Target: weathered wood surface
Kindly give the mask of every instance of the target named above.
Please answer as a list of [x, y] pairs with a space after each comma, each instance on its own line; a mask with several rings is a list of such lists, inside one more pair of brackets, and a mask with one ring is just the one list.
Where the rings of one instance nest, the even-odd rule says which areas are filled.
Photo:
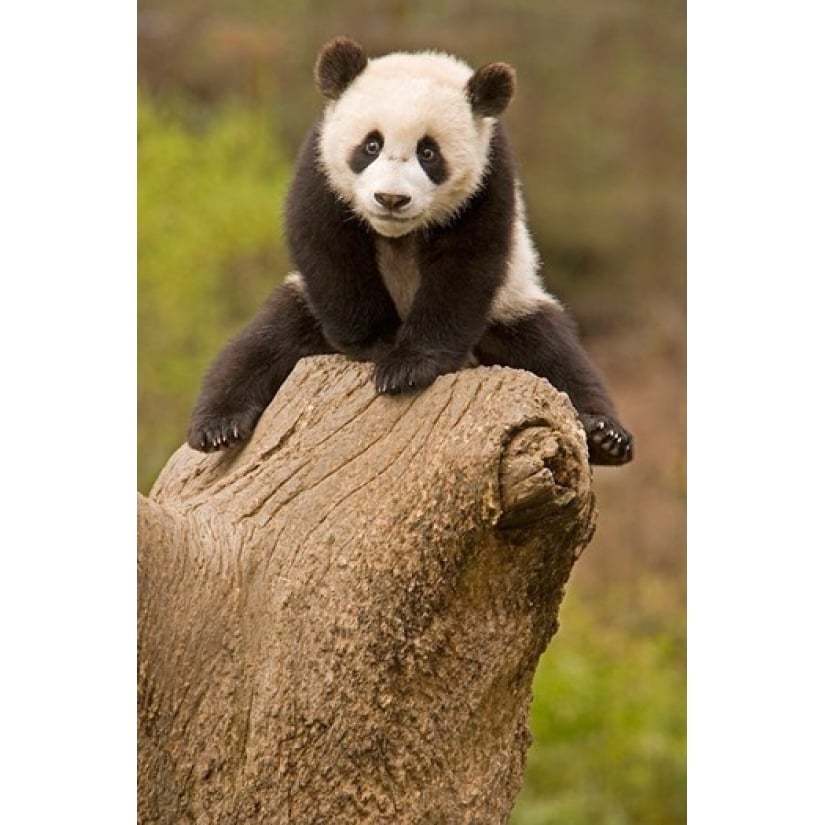
[[443, 377], [424, 393], [403, 397], [376, 396], [369, 366], [330, 356], [303, 360], [282, 388], [245, 448], [207, 456], [182, 446], [163, 470], [148, 499], [139, 495], [139, 817], [141, 823], [421, 823], [505, 823], [522, 780], [531, 684], [537, 661], [557, 627], [557, 612], [572, 564], [593, 534], [595, 511], [584, 437], [567, 398], [527, 372], [482, 367]]

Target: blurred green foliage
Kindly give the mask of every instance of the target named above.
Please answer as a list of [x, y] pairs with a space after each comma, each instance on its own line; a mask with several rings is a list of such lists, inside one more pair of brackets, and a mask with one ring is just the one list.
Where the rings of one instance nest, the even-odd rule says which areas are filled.
[[286, 274], [286, 262], [280, 230], [280, 212], [290, 172], [266, 115], [260, 110], [237, 104], [224, 104], [204, 118], [201, 110], [191, 110], [181, 103], [165, 105], [140, 97], [138, 111], [138, 245], [139, 335], [138, 339], [139, 467], [138, 488], [146, 492], [171, 453], [185, 440], [188, 416], [208, 361], [249, 316], [271, 288]]
[[640, 825], [674, 825], [685, 821], [685, 626], [668, 615], [639, 620], [631, 606], [615, 598], [610, 612], [596, 608], [570, 591], [560, 611], [561, 629], [541, 661], [534, 681], [531, 726], [534, 741], [528, 753], [524, 785], [511, 820], [511, 825]]

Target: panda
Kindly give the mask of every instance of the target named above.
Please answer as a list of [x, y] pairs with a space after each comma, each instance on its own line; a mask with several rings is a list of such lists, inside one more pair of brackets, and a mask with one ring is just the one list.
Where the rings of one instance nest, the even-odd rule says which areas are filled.
[[474, 70], [453, 56], [434, 52], [394, 53], [369, 60], [359, 43], [339, 37], [322, 47], [315, 65], [316, 86], [328, 101], [321, 120], [310, 131], [301, 150], [286, 204], [286, 239], [296, 269], [272, 294], [250, 323], [223, 350], [207, 372], [191, 420], [187, 443], [199, 451], [219, 450], [249, 439], [258, 419], [301, 357], [335, 352], [374, 363], [374, 386], [382, 394], [408, 393], [427, 387], [439, 376], [471, 364], [500, 365], [528, 370], [568, 394], [585, 430], [591, 464], [622, 465], [633, 458], [633, 437], [620, 423], [600, 375], [579, 342], [573, 322], [556, 299], [544, 290], [539, 279], [539, 260], [527, 228], [521, 190], [504, 126], [499, 120], [515, 91], [515, 71], [507, 63], [495, 62]]

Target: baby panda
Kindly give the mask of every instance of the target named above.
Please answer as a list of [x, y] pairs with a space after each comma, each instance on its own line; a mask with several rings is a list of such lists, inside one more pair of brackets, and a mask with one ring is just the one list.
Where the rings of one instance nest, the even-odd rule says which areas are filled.
[[187, 443], [201, 451], [219, 450], [249, 438], [259, 418], [300, 357], [336, 352], [374, 363], [374, 382], [377, 393], [406, 393], [425, 388], [441, 375], [474, 363], [526, 369], [567, 393], [585, 427], [591, 464], [622, 465], [633, 458], [632, 437], [620, 424], [601, 377], [580, 344], [571, 318], [539, 282], [539, 260], [527, 229], [519, 182], [501, 116], [514, 94], [516, 73], [507, 63], [492, 63], [475, 70], [450, 55], [435, 53], [395, 53], [369, 60], [359, 43], [339, 37], [324, 45], [315, 64], [316, 85], [329, 102], [319, 123], [312, 128], [302, 148], [286, 205], [286, 238], [296, 270], [277, 288], [247, 327], [225, 347], [207, 373], [191, 421]]

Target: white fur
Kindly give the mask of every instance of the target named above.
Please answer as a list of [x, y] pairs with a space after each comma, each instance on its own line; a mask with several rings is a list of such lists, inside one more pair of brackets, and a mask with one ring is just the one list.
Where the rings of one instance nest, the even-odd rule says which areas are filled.
[[284, 280], [284, 283], [291, 288], [297, 291], [302, 297], [306, 298], [306, 290], [304, 280], [302, 274], [296, 270], [288, 274]]
[[[452, 56], [435, 53], [406, 54], [397, 53], [370, 60], [367, 66], [338, 100], [329, 103], [325, 112], [320, 141], [322, 167], [333, 189], [383, 236], [398, 237], [426, 226], [446, 222], [478, 187], [485, 173], [493, 119], [474, 117], [464, 88], [473, 70]], [[448, 179], [439, 185], [432, 184], [416, 158], [417, 143], [426, 134], [436, 141], [447, 162]], [[352, 150], [374, 129], [382, 134], [384, 143], [380, 156], [359, 175], [348, 168]], [[376, 192], [410, 196], [411, 201], [399, 214], [405, 221], [389, 221], [374, 197]]]
[[408, 315], [421, 281], [413, 239], [400, 239], [392, 241], [379, 238], [377, 244], [378, 265], [385, 285], [394, 303], [399, 316], [404, 321]]
[[509, 258], [506, 279], [499, 289], [494, 299], [491, 310], [491, 319], [505, 323], [514, 321], [532, 312], [542, 303], [552, 303], [559, 306], [557, 299], [546, 291], [542, 285], [539, 274], [540, 261], [527, 228], [525, 217], [525, 209], [521, 192], [518, 190], [516, 200], [516, 216], [513, 226], [512, 245]]
[[[433, 214], [435, 203], [438, 198], [438, 188], [428, 177], [415, 157], [415, 144], [413, 144], [412, 157], [388, 157], [387, 144], [379, 157], [354, 179], [354, 201], [361, 215], [369, 221], [379, 234], [389, 237], [401, 237], [426, 222], [423, 218]], [[389, 193], [411, 197], [410, 203], [399, 212], [398, 216], [390, 219], [375, 199], [375, 193]]]

